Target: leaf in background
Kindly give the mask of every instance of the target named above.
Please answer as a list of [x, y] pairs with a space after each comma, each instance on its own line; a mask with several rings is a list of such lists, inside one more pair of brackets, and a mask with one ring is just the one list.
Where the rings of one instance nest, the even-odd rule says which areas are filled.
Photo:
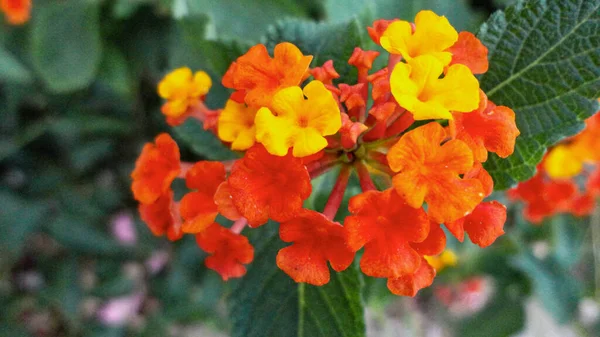
[[215, 25], [216, 33], [220, 38], [235, 38], [247, 41], [257, 41], [263, 34], [266, 29], [274, 20], [283, 18], [294, 17], [307, 17], [306, 10], [297, 1], [291, 0], [281, 0], [277, 1], [263, 0], [175, 0], [174, 5], [180, 6], [179, 12], [181, 16], [197, 14], [207, 14]]
[[577, 280], [573, 277], [569, 270], [563, 267], [551, 256], [542, 261], [534, 257], [531, 253], [526, 252], [514, 258], [513, 265], [523, 271], [533, 282], [535, 294], [541, 301], [547, 311], [560, 323], [566, 323], [573, 319], [577, 313], [578, 305], [581, 295], [581, 287]]
[[296, 20], [284, 20], [269, 28], [265, 39], [268, 50], [273, 50], [274, 46], [278, 43], [286, 41], [295, 44], [304, 54], [313, 55], [311, 67], [321, 66], [328, 60], [333, 60], [336, 70], [341, 76], [337, 81], [351, 83], [356, 81], [357, 72], [355, 67], [348, 64], [348, 60], [352, 54], [355, 47], [363, 47], [362, 30], [364, 29], [355, 18], [347, 22], [336, 24], [327, 24]]
[[82, 296], [82, 292], [79, 280], [79, 270], [76, 256], [70, 255], [61, 258], [53, 263], [45, 265], [45, 272], [50, 278], [48, 287], [43, 289], [42, 296], [53, 306], [63, 314], [69, 320], [71, 324], [80, 324], [77, 320], [80, 314], [80, 303]]
[[189, 118], [183, 125], [173, 128], [176, 136], [187, 145], [197, 154], [208, 160], [226, 160], [239, 158], [236, 154], [228, 148], [218, 139], [216, 135], [211, 132], [204, 130], [202, 124]]
[[553, 254], [559, 264], [564, 268], [569, 268], [579, 261], [583, 253], [586, 231], [589, 227], [589, 218], [580, 218], [569, 215], [560, 215], [553, 217], [550, 225], [552, 232]]
[[133, 94], [133, 82], [129, 72], [127, 60], [121, 51], [117, 48], [113, 46], [107, 46], [105, 49], [102, 61], [98, 72], [98, 76], [97, 80], [103, 85], [107, 86], [111, 90], [117, 95], [124, 98], [130, 98]]
[[[467, 0], [456, 0], [452, 1], [444, 0], [407, 0], [403, 1], [393, 0], [376, 0], [360, 1], [334, 0], [325, 0], [325, 12], [330, 22], [342, 22], [352, 18], [362, 13], [370, 13], [370, 21], [381, 19], [390, 19], [397, 18], [412, 22], [416, 14], [421, 10], [431, 10], [440, 15], [446, 16], [452, 25], [459, 31], [466, 30], [473, 31], [484, 19], [482, 14], [473, 10]], [[373, 22], [362, 22], [370, 26]]]
[[31, 48], [33, 65], [50, 91], [58, 93], [68, 92], [84, 88], [90, 84], [94, 78], [101, 60], [102, 49], [99, 22], [99, 10], [98, 3], [93, 1], [69, 0], [65, 1], [51, 1], [37, 7], [32, 19]]
[[252, 229], [250, 233], [255, 249], [255, 259], [248, 267], [247, 274], [238, 282], [236, 287], [229, 297], [230, 316], [233, 324], [232, 337], [277, 337], [281, 336], [292, 337], [313, 337], [324, 336], [356, 337], [365, 336], [365, 327], [361, 294], [361, 277], [354, 264], [345, 271], [340, 273], [332, 272], [330, 281], [327, 285], [320, 287], [296, 283], [278, 268], [275, 262], [275, 257], [279, 249], [286, 245], [279, 238], [276, 223], [269, 223], [258, 229]]
[[38, 230], [47, 216], [50, 210], [50, 205], [40, 201], [26, 200], [12, 193], [5, 191], [0, 191], [0, 234], [0, 251], [2, 255], [7, 254], [15, 257], [19, 256], [29, 234]]
[[108, 256], [119, 257], [123, 259], [133, 255], [131, 250], [118, 244], [114, 239], [104, 232], [95, 228], [94, 225], [80, 216], [66, 215], [62, 215], [50, 222], [47, 227], [48, 234], [54, 238], [58, 242], [69, 250], [82, 254], [87, 254], [101, 256]]
[[600, 24], [600, 0], [542, 0], [525, 2], [519, 1], [504, 12], [497, 12], [479, 29], [478, 36], [489, 49], [490, 68], [480, 79], [481, 87], [495, 104], [508, 106], [515, 111], [517, 124], [521, 132], [516, 144], [515, 153], [507, 159], [502, 159], [492, 154], [484, 166], [493, 177], [497, 189], [505, 189], [532, 176], [547, 147], [567, 136], [573, 135], [584, 127], [582, 121], [598, 110], [597, 99], [600, 95]]
[[6, 49], [0, 45], [0, 81], [5, 82], [12, 82], [17, 83], [26, 84], [31, 82], [33, 78], [31, 72], [14, 56]]

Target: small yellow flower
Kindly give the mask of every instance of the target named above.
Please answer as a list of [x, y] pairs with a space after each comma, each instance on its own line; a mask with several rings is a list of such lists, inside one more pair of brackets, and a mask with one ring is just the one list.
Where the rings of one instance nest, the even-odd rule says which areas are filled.
[[221, 113], [218, 120], [218, 135], [220, 139], [226, 142], [231, 142], [231, 149], [241, 151], [249, 149], [255, 143], [256, 129], [254, 121], [258, 108], [249, 107], [242, 103], [238, 103], [232, 100], [228, 100], [225, 107]]
[[330, 91], [326, 89], [321, 81], [311, 81], [303, 90], [298, 87], [290, 87], [278, 91], [273, 98], [271, 106], [273, 111], [265, 107], [259, 109], [255, 118], [256, 130], [256, 140], [264, 145], [268, 152], [274, 155], [283, 156], [287, 154], [290, 147], [293, 147], [293, 157], [303, 157], [317, 153], [328, 145], [324, 136], [335, 134], [341, 127], [341, 114], [338, 106]]
[[165, 115], [174, 118], [179, 117], [185, 113], [187, 109], [208, 93], [213, 83], [207, 73], [198, 70], [194, 75], [188, 67], [183, 67], [175, 70], [165, 76], [158, 85], [158, 92], [160, 96], [168, 101], [163, 107], [162, 110]]
[[427, 261], [438, 273], [447, 267], [452, 267], [456, 266], [458, 262], [458, 258], [452, 250], [446, 249], [441, 254], [434, 256], [423, 256]]
[[390, 80], [391, 91], [398, 104], [413, 114], [414, 120], [439, 119], [453, 119], [450, 111], [463, 112], [470, 112], [478, 108], [479, 100], [479, 83], [467, 66], [459, 64], [449, 66], [444, 78], [440, 79], [445, 66], [433, 56], [426, 55], [414, 58], [407, 63], [398, 63], [393, 70]]
[[574, 149], [567, 145], [558, 145], [549, 152], [544, 162], [544, 168], [549, 177], [556, 179], [565, 179], [574, 177], [582, 171], [583, 167], [583, 160]]
[[452, 58], [452, 53], [445, 51], [458, 40], [458, 33], [444, 16], [439, 16], [433, 12], [428, 10], [423, 10], [418, 13], [415, 18], [415, 27], [414, 34], [411, 25], [408, 21], [396, 21], [390, 24], [381, 37], [380, 40], [382, 47], [392, 54], [400, 54], [404, 59], [408, 61], [418, 56], [425, 55], [429, 55], [435, 57], [444, 65], [449, 64]]

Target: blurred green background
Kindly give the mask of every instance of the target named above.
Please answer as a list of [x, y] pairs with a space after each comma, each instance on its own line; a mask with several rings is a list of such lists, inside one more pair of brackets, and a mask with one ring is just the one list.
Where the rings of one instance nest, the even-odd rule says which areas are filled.
[[[475, 31], [490, 13], [512, 1], [425, 0], [421, 1], [243, 0], [33, 0], [32, 20], [23, 26], [0, 25], [0, 336], [226, 336], [229, 324], [225, 299], [229, 288], [217, 274], [203, 267], [204, 256], [190, 236], [176, 243], [152, 236], [139, 219], [129, 188], [131, 170], [143, 144], [162, 131], [172, 132], [161, 114], [156, 85], [166, 72], [182, 65], [209, 72], [215, 85], [207, 99], [212, 109], [225, 102], [228, 93], [218, 82], [230, 62], [275, 29], [277, 22], [286, 19], [340, 23], [356, 18], [365, 27], [376, 18], [412, 18], [419, 9], [430, 9], [447, 16], [457, 29]], [[459, 258], [458, 266], [442, 271], [433, 285], [414, 300], [391, 297], [383, 281], [366, 279], [365, 295], [369, 336], [548, 336], [539, 326], [554, 329], [558, 336], [580, 335], [599, 336], [598, 302], [593, 300], [595, 263], [593, 258], [589, 220], [563, 216], [536, 227], [522, 221], [519, 208], [512, 208], [506, 236], [486, 250], [450, 242]], [[222, 145], [195, 125], [187, 124], [173, 132], [182, 149], [182, 159], [219, 158]]]

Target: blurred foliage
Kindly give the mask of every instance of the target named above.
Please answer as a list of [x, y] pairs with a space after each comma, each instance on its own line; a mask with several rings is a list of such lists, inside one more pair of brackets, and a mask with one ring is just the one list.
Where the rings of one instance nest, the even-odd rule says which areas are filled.
[[[263, 42], [270, 46], [283, 38], [298, 44], [306, 53], [313, 53], [318, 64], [330, 58], [347, 59], [354, 46], [374, 47], [363, 28], [376, 18], [412, 18], [419, 9], [430, 8], [449, 17], [458, 28], [474, 31], [488, 13], [510, 1], [415, 1], [263, 0], [220, 0], [35, 0], [31, 22], [19, 28], [1, 22], [0, 41], [0, 201], [0, 336], [163, 336], [183, 334], [182, 327], [201, 323], [217, 330], [232, 331], [224, 299], [241, 292], [252, 294], [252, 278], [227, 284], [203, 265], [203, 255], [191, 236], [174, 244], [154, 237], [139, 219], [129, 188], [131, 169], [143, 144], [168, 129], [159, 111], [161, 102], [155, 92], [156, 84], [167, 71], [183, 65], [208, 71], [215, 83], [206, 103], [213, 108], [223, 104], [229, 95], [217, 80], [232, 61], [254, 43]], [[432, 314], [456, 328], [458, 336], [507, 336], [523, 328], [523, 304], [527, 296], [536, 295], [558, 322], [576, 322], [577, 305], [582, 297], [593, 297], [593, 256], [588, 236], [589, 220], [562, 217], [536, 228], [524, 222], [515, 209], [506, 235], [486, 251], [469, 244], [458, 250], [460, 266], [441, 272], [435, 284], [455, 284], [471, 276], [486, 275], [494, 280], [494, 297], [483, 311], [463, 319], [448, 317], [429, 288], [419, 297], [419, 308], [438, 307]], [[172, 131], [180, 143], [183, 159], [229, 159], [237, 156], [194, 122], [190, 121]], [[363, 298], [371, 308], [382, 308], [393, 300], [381, 280], [366, 279], [362, 294], [343, 295], [352, 303]], [[103, 313], [124, 298], [135, 304], [126, 321], [112, 321]], [[113, 231], [118, 218], [133, 216], [135, 244], [127, 243]], [[326, 175], [314, 181], [315, 192], [307, 202], [319, 209], [327, 198], [319, 192], [334, 184]], [[319, 296], [320, 290], [305, 288], [300, 290], [286, 278], [277, 286], [295, 288], [295, 296]], [[330, 308], [316, 307], [305, 312], [331, 324]], [[548, 245], [549, 253], [543, 257], [532, 250], [540, 243]], [[325, 42], [314, 46], [314, 40], [347, 42], [342, 49]], [[599, 335], [600, 331], [582, 327], [590, 336]], [[354, 272], [350, 270], [334, 277], [341, 280]], [[349, 190], [358, 190], [354, 177]], [[361, 320], [347, 323], [362, 328]], [[351, 306], [337, 309], [354, 312]], [[501, 329], [490, 323], [501, 321]], [[246, 316], [238, 314], [236, 324]], [[265, 271], [257, 266], [258, 277]]]

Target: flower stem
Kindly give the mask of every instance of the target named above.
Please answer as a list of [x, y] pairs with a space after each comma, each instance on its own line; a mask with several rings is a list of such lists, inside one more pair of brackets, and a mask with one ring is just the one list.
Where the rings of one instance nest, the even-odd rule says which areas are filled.
[[348, 182], [350, 174], [350, 166], [344, 165], [341, 169], [338, 177], [330, 195], [324, 208], [323, 213], [328, 219], [333, 220], [338, 211], [342, 201]]
[[240, 234], [247, 224], [247, 219], [243, 217], [234, 222], [234, 223], [230, 229], [231, 231], [232, 232], [236, 234]]
[[377, 189], [372, 180], [369, 172], [367, 167], [363, 161], [357, 161], [354, 165], [357, 172], [359, 178], [359, 182], [361, 186], [361, 189], [365, 192], [372, 190], [377, 190]]
[[340, 163], [340, 159], [337, 154], [329, 153], [325, 153], [322, 158], [308, 163], [307, 162], [306, 167], [310, 175], [311, 179], [313, 179], [326, 172], [335, 166]]

